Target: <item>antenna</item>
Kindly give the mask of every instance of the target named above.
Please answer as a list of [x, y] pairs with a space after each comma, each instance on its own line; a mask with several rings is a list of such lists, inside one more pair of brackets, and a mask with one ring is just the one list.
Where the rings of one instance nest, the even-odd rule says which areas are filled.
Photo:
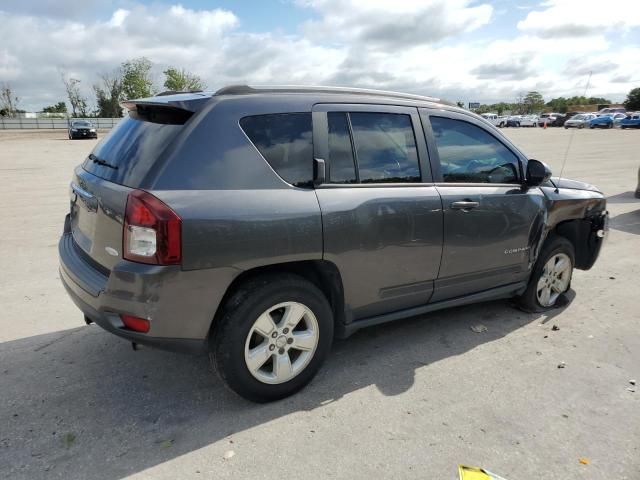
[[[572, 131], [569, 140], [565, 153], [560, 173], [558, 179], [558, 183], [554, 192], [559, 193], [559, 186], [561, 182], [562, 176], [566, 163], [568, 156], [573, 140], [576, 131]], [[583, 97], [586, 97], [592, 75], [592, 71], [590, 71], [586, 84], [584, 92]]]

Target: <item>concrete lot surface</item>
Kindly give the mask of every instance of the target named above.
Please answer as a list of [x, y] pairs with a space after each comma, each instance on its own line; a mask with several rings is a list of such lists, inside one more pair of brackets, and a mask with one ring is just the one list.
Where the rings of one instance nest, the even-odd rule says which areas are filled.
[[[145, 349], [135, 353], [129, 344], [93, 326], [84, 326], [81, 315], [66, 296], [57, 275], [57, 242], [68, 207], [67, 189], [72, 169], [90, 150], [96, 141], [67, 141], [64, 132], [0, 132], [0, 477], [29, 479], [198, 478], [333, 478], [368, 479], [378, 478], [455, 479], [458, 463], [482, 466], [510, 480], [640, 479], [640, 390], [629, 382], [640, 377], [640, 201], [632, 198], [640, 156], [640, 131], [618, 130], [508, 129], [503, 131], [533, 157], [549, 162], [557, 174], [572, 136], [565, 175], [598, 185], [608, 194], [612, 228], [601, 257], [591, 272], [575, 272], [571, 304], [548, 315], [524, 314], [503, 301], [459, 308], [359, 332], [349, 340], [336, 342], [331, 358], [311, 385], [293, 398], [267, 405], [250, 404], [226, 390], [210, 371], [207, 359]], [[470, 326], [486, 325], [486, 332], [475, 333]]]

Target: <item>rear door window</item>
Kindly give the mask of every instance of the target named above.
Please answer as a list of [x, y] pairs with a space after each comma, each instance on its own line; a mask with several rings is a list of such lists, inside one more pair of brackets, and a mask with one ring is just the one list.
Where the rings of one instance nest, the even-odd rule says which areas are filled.
[[465, 121], [442, 117], [431, 116], [430, 120], [438, 151], [443, 178], [444, 182], [463, 183], [519, 183], [519, 162], [517, 156], [497, 139], [482, 128]]
[[349, 116], [352, 130], [360, 183], [392, 183], [421, 182], [416, 143], [410, 115], [405, 114], [362, 112], [350, 112]]
[[313, 156], [312, 133], [312, 118], [310, 113], [283, 113], [281, 114], [270, 114], [245, 117], [240, 120], [240, 126], [254, 145], [279, 176], [292, 185], [300, 187], [311, 187], [313, 183]]

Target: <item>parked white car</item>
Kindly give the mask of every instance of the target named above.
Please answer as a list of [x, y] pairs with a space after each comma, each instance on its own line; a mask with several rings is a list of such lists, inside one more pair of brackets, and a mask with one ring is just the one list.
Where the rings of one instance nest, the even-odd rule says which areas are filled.
[[508, 117], [506, 116], [501, 116], [497, 114], [493, 113], [483, 113], [485, 114], [481, 114], [481, 116], [494, 125], [501, 128], [506, 126]]
[[551, 112], [552, 113], [542, 113], [538, 118], [538, 125], [539, 127], [543, 127], [545, 123], [549, 126], [557, 119], [560, 114]]
[[521, 116], [520, 121], [520, 126], [525, 127], [537, 127], [538, 123], [538, 117], [535, 115], [524, 115], [526, 116]]

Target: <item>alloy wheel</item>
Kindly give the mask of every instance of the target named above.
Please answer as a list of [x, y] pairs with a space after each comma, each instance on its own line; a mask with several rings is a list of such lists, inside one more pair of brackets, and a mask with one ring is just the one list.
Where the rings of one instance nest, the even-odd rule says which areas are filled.
[[250, 330], [245, 343], [245, 363], [250, 373], [259, 381], [269, 384], [281, 384], [292, 379], [304, 370], [314, 356], [318, 344], [319, 336], [318, 322], [312, 311], [306, 306], [297, 302], [285, 302], [273, 306], [261, 314], [255, 321]]
[[559, 253], [552, 256], [545, 265], [537, 284], [536, 293], [537, 299], [540, 305], [544, 307], [549, 307], [554, 305], [560, 295], [568, 289], [571, 277], [572, 269], [572, 264], [570, 258], [565, 253]]

